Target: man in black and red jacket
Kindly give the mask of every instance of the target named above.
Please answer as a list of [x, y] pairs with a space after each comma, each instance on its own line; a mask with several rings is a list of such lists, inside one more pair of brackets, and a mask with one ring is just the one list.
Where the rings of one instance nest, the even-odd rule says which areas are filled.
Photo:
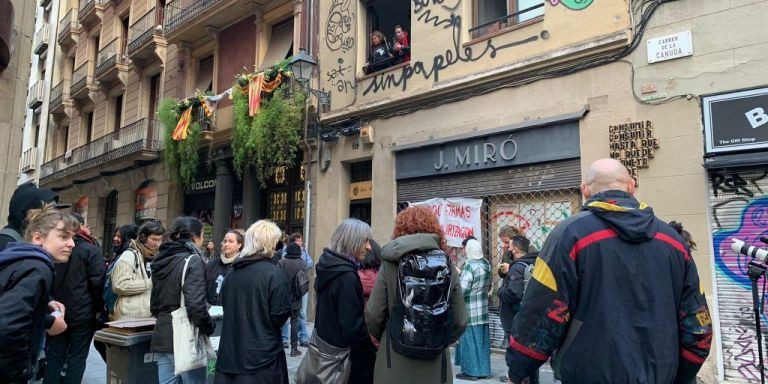
[[549, 235], [536, 262], [534, 271], [522, 303], [521, 311], [516, 315], [506, 357], [510, 382], [519, 383], [551, 357], [553, 369], [563, 383], [691, 383], [709, 353], [712, 331], [709, 313], [694, 261], [680, 236], [667, 224], [655, 217], [652, 209], [634, 198], [635, 183], [623, 165], [616, 160], [602, 159], [593, 163], [582, 186], [585, 203], [584, 210], [563, 222]]

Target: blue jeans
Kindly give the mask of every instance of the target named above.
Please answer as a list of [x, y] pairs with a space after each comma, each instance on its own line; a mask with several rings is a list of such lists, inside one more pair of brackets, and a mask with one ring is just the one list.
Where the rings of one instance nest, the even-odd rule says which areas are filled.
[[155, 355], [158, 371], [159, 384], [206, 384], [207, 380], [206, 376], [207, 372], [206, 367], [203, 367], [182, 373], [179, 375], [174, 375], [174, 355], [167, 353], [155, 353]]
[[[302, 297], [302, 305], [299, 318], [299, 332], [298, 336], [299, 340], [299, 343], [308, 343], [309, 340], [306, 323], [307, 315], [308, 293]], [[290, 342], [290, 321], [286, 321], [281, 330], [282, 332], [282, 338], [283, 342]]]

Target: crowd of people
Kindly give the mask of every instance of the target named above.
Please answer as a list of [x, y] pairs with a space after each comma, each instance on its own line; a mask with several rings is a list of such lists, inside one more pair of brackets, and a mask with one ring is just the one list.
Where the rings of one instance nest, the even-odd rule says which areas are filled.
[[[373, 239], [371, 227], [358, 219], [345, 219], [335, 230], [315, 264], [299, 233], [287, 237], [271, 220], [256, 221], [244, 232], [233, 228], [225, 234], [218, 257], [206, 258], [202, 223], [194, 217], [178, 217], [167, 230], [157, 221], [118, 227], [111, 242], [116, 257], [107, 264], [83, 217], [63, 212], [54, 192], [25, 183], [13, 195], [8, 226], [0, 232], [0, 303], [5, 313], [0, 320], [0, 383], [28, 383], [40, 378], [46, 383], [81, 383], [91, 339], [107, 320], [156, 318], [150, 349], [154, 354], [160, 383], [206, 383], [206, 366], [179, 372], [174, 349], [174, 315], [184, 307], [189, 321], [202, 337], [213, 335], [215, 325], [208, 308], [222, 306], [223, 319], [214, 379], [216, 383], [289, 383], [286, 352], [303, 358], [296, 375], [297, 383], [450, 383], [453, 379], [450, 347], [455, 346], [456, 378], [470, 380], [491, 377], [489, 297], [497, 289], [507, 349], [507, 375], [500, 380], [511, 383], [538, 383], [538, 368], [550, 358], [557, 377], [565, 383], [611, 382], [691, 383], [708, 355], [712, 334], [708, 309], [689, 250], [696, 245], [680, 223], [666, 224], [657, 218], [650, 207], [634, 199], [634, 181], [621, 164], [613, 160], [597, 160], [589, 170], [582, 187], [584, 210], [558, 225], [538, 251], [518, 228], [502, 227], [498, 234], [503, 250], [497, 272], [493, 269], [480, 241], [471, 236], [462, 242], [466, 261], [460, 267], [452, 263], [438, 219], [430, 208], [411, 206], [397, 213], [390, 241], [381, 248]], [[316, 299], [314, 333], [306, 334], [306, 304], [313, 267]], [[494, 271], [499, 277], [499, 287], [492, 287]]]

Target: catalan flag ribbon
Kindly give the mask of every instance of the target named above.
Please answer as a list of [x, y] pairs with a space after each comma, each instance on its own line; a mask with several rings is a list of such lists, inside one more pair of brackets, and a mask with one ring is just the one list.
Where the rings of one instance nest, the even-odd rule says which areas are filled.
[[253, 116], [258, 113], [260, 105], [262, 86], [263, 81], [264, 77], [263, 73], [258, 73], [250, 82], [248, 87], [249, 95], [249, 116]]
[[176, 141], [181, 141], [186, 139], [188, 134], [188, 129], [191, 121], [192, 105], [187, 110], [183, 112], [179, 121], [177, 125], [172, 134], [172, 139]]

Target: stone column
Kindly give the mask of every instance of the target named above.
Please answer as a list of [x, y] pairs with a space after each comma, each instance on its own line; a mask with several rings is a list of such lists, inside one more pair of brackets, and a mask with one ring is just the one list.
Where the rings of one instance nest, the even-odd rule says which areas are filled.
[[243, 173], [243, 216], [242, 225], [243, 229], [247, 229], [252, 224], [256, 221], [265, 217], [262, 208], [262, 203], [263, 195], [261, 186], [252, 167], [248, 166]]
[[233, 175], [229, 165], [229, 161], [224, 158], [219, 158], [215, 160], [216, 170], [216, 182], [214, 211], [213, 240], [217, 247], [221, 242], [229, 227], [233, 206]]

